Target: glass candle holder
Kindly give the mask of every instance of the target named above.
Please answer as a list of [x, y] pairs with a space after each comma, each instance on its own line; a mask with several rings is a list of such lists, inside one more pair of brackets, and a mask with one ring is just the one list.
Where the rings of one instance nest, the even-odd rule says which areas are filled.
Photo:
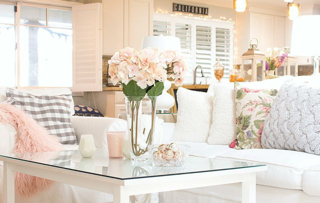
[[126, 135], [126, 131], [113, 131], [115, 132], [109, 131], [107, 134], [108, 149], [109, 153], [109, 157], [112, 158], [123, 158], [123, 154], [122, 152], [124, 136]]

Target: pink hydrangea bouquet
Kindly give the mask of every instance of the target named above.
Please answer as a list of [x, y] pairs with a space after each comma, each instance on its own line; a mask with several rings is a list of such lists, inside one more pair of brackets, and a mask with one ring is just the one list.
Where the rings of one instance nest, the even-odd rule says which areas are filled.
[[184, 83], [183, 82], [187, 75], [187, 66], [186, 66], [183, 58], [180, 53], [176, 51], [169, 50], [164, 52], [163, 52], [161, 56], [161, 59], [165, 61], [165, 68], [167, 73], [167, 77], [175, 80], [175, 85], [180, 86]]
[[176, 85], [182, 85], [187, 73], [187, 68], [181, 55], [175, 51], [171, 51], [161, 52], [155, 48], [154, 49], [150, 48], [138, 51], [132, 48], [127, 47], [114, 54], [108, 62], [109, 66], [109, 74], [114, 85], [119, 83], [122, 85], [124, 94], [128, 97], [136, 97], [140, 101], [147, 94], [149, 97], [162, 95], [161, 94], [164, 88], [163, 82], [167, 80], [167, 78], [173, 78]]
[[272, 50], [270, 49], [269, 48], [268, 53], [269, 57], [267, 57], [266, 66], [266, 70], [275, 70], [276, 68], [280, 68], [283, 64], [287, 58], [288, 56], [287, 54], [276, 48]]

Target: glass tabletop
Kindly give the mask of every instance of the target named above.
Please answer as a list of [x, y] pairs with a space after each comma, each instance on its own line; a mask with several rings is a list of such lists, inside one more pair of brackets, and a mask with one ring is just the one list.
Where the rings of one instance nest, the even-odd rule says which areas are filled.
[[40, 164], [54, 167], [102, 176], [123, 180], [143, 178], [151, 177], [166, 176], [209, 172], [240, 169], [244, 168], [259, 167], [265, 166], [265, 164], [244, 162], [207, 158], [189, 156], [188, 160], [180, 167], [154, 167], [150, 164], [136, 166], [131, 164], [131, 160], [109, 158], [107, 150], [97, 150], [92, 158], [83, 158], [78, 151], [41, 152], [34, 153], [20, 154], [0, 155], [2, 157]]

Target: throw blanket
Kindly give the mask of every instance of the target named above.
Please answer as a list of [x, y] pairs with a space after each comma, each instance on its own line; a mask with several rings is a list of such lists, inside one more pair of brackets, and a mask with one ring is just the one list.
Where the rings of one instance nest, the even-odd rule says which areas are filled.
[[[42, 127], [30, 116], [22, 111], [11, 105], [7, 103], [0, 103], [0, 123], [8, 124], [12, 126], [16, 129], [17, 133], [17, 140], [14, 147], [13, 153], [25, 154], [24, 153], [38, 152], [57, 151], [63, 149], [62, 145], [58, 142], [58, 138], [50, 135], [47, 130]], [[16, 192], [19, 196], [24, 197], [29, 197], [35, 194], [40, 191], [47, 189], [51, 184], [52, 186], [53, 181], [48, 180], [20, 173], [16, 173], [15, 178], [15, 186]], [[40, 157], [30, 157], [30, 160], [38, 159]]]

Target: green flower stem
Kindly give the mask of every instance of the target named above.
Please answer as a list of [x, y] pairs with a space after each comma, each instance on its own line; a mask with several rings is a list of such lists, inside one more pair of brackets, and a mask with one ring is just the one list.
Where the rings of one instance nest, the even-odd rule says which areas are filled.
[[[155, 116], [156, 110], [155, 112], [156, 104], [156, 99], [151, 99], [152, 109], [151, 127], [146, 141], [147, 146], [145, 149], [141, 149], [138, 145], [139, 119], [139, 113], [141, 101], [130, 101], [131, 114], [131, 130], [130, 128], [131, 134], [131, 143], [132, 151], [135, 156], [140, 156], [144, 154], [148, 151], [148, 147], [152, 144], [153, 140], [153, 135], [155, 120]], [[135, 126], [135, 130], [134, 128]]]

